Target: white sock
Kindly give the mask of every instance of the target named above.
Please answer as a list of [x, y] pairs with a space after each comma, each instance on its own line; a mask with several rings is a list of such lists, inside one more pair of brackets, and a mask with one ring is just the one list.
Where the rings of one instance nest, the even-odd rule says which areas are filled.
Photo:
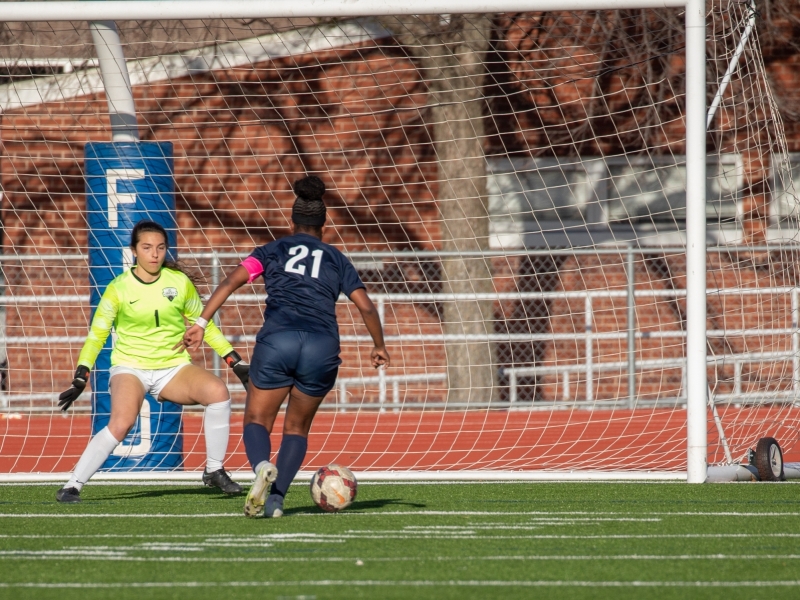
[[68, 482], [64, 487], [75, 487], [79, 492], [82, 488], [102, 465], [120, 442], [114, 438], [109, 429], [105, 427], [94, 436], [85, 449]]
[[207, 454], [206, 472], [211, 473], [222, 468], [228, 445], [230, 427], [231, 399], [224, 402], [210, 404], [205, 408], [204, 417], [204, 430]]

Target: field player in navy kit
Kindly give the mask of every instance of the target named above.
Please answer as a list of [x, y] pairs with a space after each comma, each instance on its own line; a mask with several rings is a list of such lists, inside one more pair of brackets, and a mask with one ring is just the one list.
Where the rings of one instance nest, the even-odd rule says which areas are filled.
[[[258, 248], [229, 275], [213, 293], [196, 324], [185, 332], [184, 343], [190, 349], [198, 348], [203, 338], [202, 325], [209, 321], [229, 296], [244, 284], [263, 275], [268, 296], [264, 324], [257, 336], [251, 363], [243, 436], [248, 459], [257, 476], [245, 502], [245, 515], [255, 517], [263, 513], [268, 517], [282, 517], [284, 498], [305, 457], [309, 430], [317, 409], [325, 396], [334, 387], [341, 359], [335, 304], [341, 292], [346, 294], [359, 310], [375, 345], [371, 353], [371, 364], [376, 368], [389, 365], [380, 319], [353, 265], [340, 251], [321, 241], [327, 211], [321, 197], [326, 189], [319, 177], [309, 176], [295, 182], [293, 188], [297, 198], [293, 206], [291, 235]], [[287, 394], [289, 398], [286, 410], [282, 441], [275, 466], [270, 461], [270, 433], [279, 410]]]

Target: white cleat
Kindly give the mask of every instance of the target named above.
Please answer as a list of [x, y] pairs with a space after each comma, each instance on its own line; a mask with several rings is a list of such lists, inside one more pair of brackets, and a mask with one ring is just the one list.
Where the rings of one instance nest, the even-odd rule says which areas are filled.
[[268, 461], [264, 461], [257, 466], [255, 480], [247, 495], [243, 513], [248, 517], [253, 518], [263, 515], [264, 507], [267, 494], [270, 484], [276, 480], [278, 472], [276, 467]]
[[270, 494], [266, 502], [265, 513], [265, 517], [270, 518], [278, 518], [283, 516], [283, 509], [284, 497], [277, 494]]

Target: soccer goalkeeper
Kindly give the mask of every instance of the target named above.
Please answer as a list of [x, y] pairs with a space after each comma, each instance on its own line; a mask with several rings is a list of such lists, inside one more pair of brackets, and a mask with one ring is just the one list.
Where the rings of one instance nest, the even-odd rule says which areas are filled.
[[[186, 330], [184, 318], [193, 324], [198, 322], [203, 307], [194, 283], [173, 263], [166, 261], [167, 233], [161, 225], [151, 221], [139, 221], [132, 230], [131, 243], [135, 265], [113, 280], [107, 287], [96, 310], [87, 339], [79, 356], [78, 365], [71, 387], [59, 396], [59, 405], [65, 412], [84, 390], [89, 373], [113, 326], [117, 335], [111, 358], [110, 380], [111, 410], [109, 424], [92, 438], [65, 486], [58, 491], [56, 497], [62, 503], [79, 503], [81, 489], [101, 466], [135, 423], [146, 394], [182, 405], [205, 405], [204, 426], [207, 458], [202, 480], [205, 485], [218, 488], [227, 494], [241, 493], [241, 487], [230, 479], [223, 466], [229, 438], [231, 403], [227, 386], [221, 379], [193, 364], [181, 341]], [[248, 382], [249, 365], [243, 361], [213, 323], [206, 323], [204, 340], [226, 361], [246, 387]]]

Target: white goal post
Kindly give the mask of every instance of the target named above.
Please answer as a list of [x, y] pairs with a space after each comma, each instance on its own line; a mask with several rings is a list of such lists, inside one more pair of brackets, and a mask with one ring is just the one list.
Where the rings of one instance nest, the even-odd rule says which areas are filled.
[[[507, 0], [503, 1], [475, 0], [448, 1], [444, 0], [290, 0], [228, 0], [223, 2], [204, 0], [171, 0], [133, 1], [3, 2], [0, 6], [0, 22], [67, 21], [135, 21], [185, 19], [253, 19], [313, 17], [358, 18], [388, 15], [437, 15], [540, 11], [574, 11], [604, 9], [685, 9], [685, 171], [685, 345], [686, 465], [685, 478], [690, 483], [704, 483], [708, 476], [708, 399], [709, 391], [707, 346], [707, 164], [706, 139], [708, 112], [706, 93], [706, 3], [700, 0]], [[486, 479], [558, 479], [558, 472], [537, 473], [528, 471], [494, 470], [486, 466]], [[648, 474], [608, 470], [587, 472], [587, 478], [675, 478], [676, 473], [655, 472]], [[128, 97], [132, 100], [129, 83], [116, 88], [120, 95], [113, 101], [114, 91], [106, 85], [110, 105], [116, 102], [118, 110]], [[120, 57], [100, 55], [100, 67], [105, 82], [111, 75], [111, 64]], [[480, 478], [479, 473], [448, 472], [426, 478]], [[374, 478], [404, 478], [403, 473], [383, 475], [386, 471], [374, 471]], [[381, 380], [384, 397], [392, 381]], [[417, 472], [406, 477], [426, 477]], [[580, 477], [578, 473], [566, 478]]]

